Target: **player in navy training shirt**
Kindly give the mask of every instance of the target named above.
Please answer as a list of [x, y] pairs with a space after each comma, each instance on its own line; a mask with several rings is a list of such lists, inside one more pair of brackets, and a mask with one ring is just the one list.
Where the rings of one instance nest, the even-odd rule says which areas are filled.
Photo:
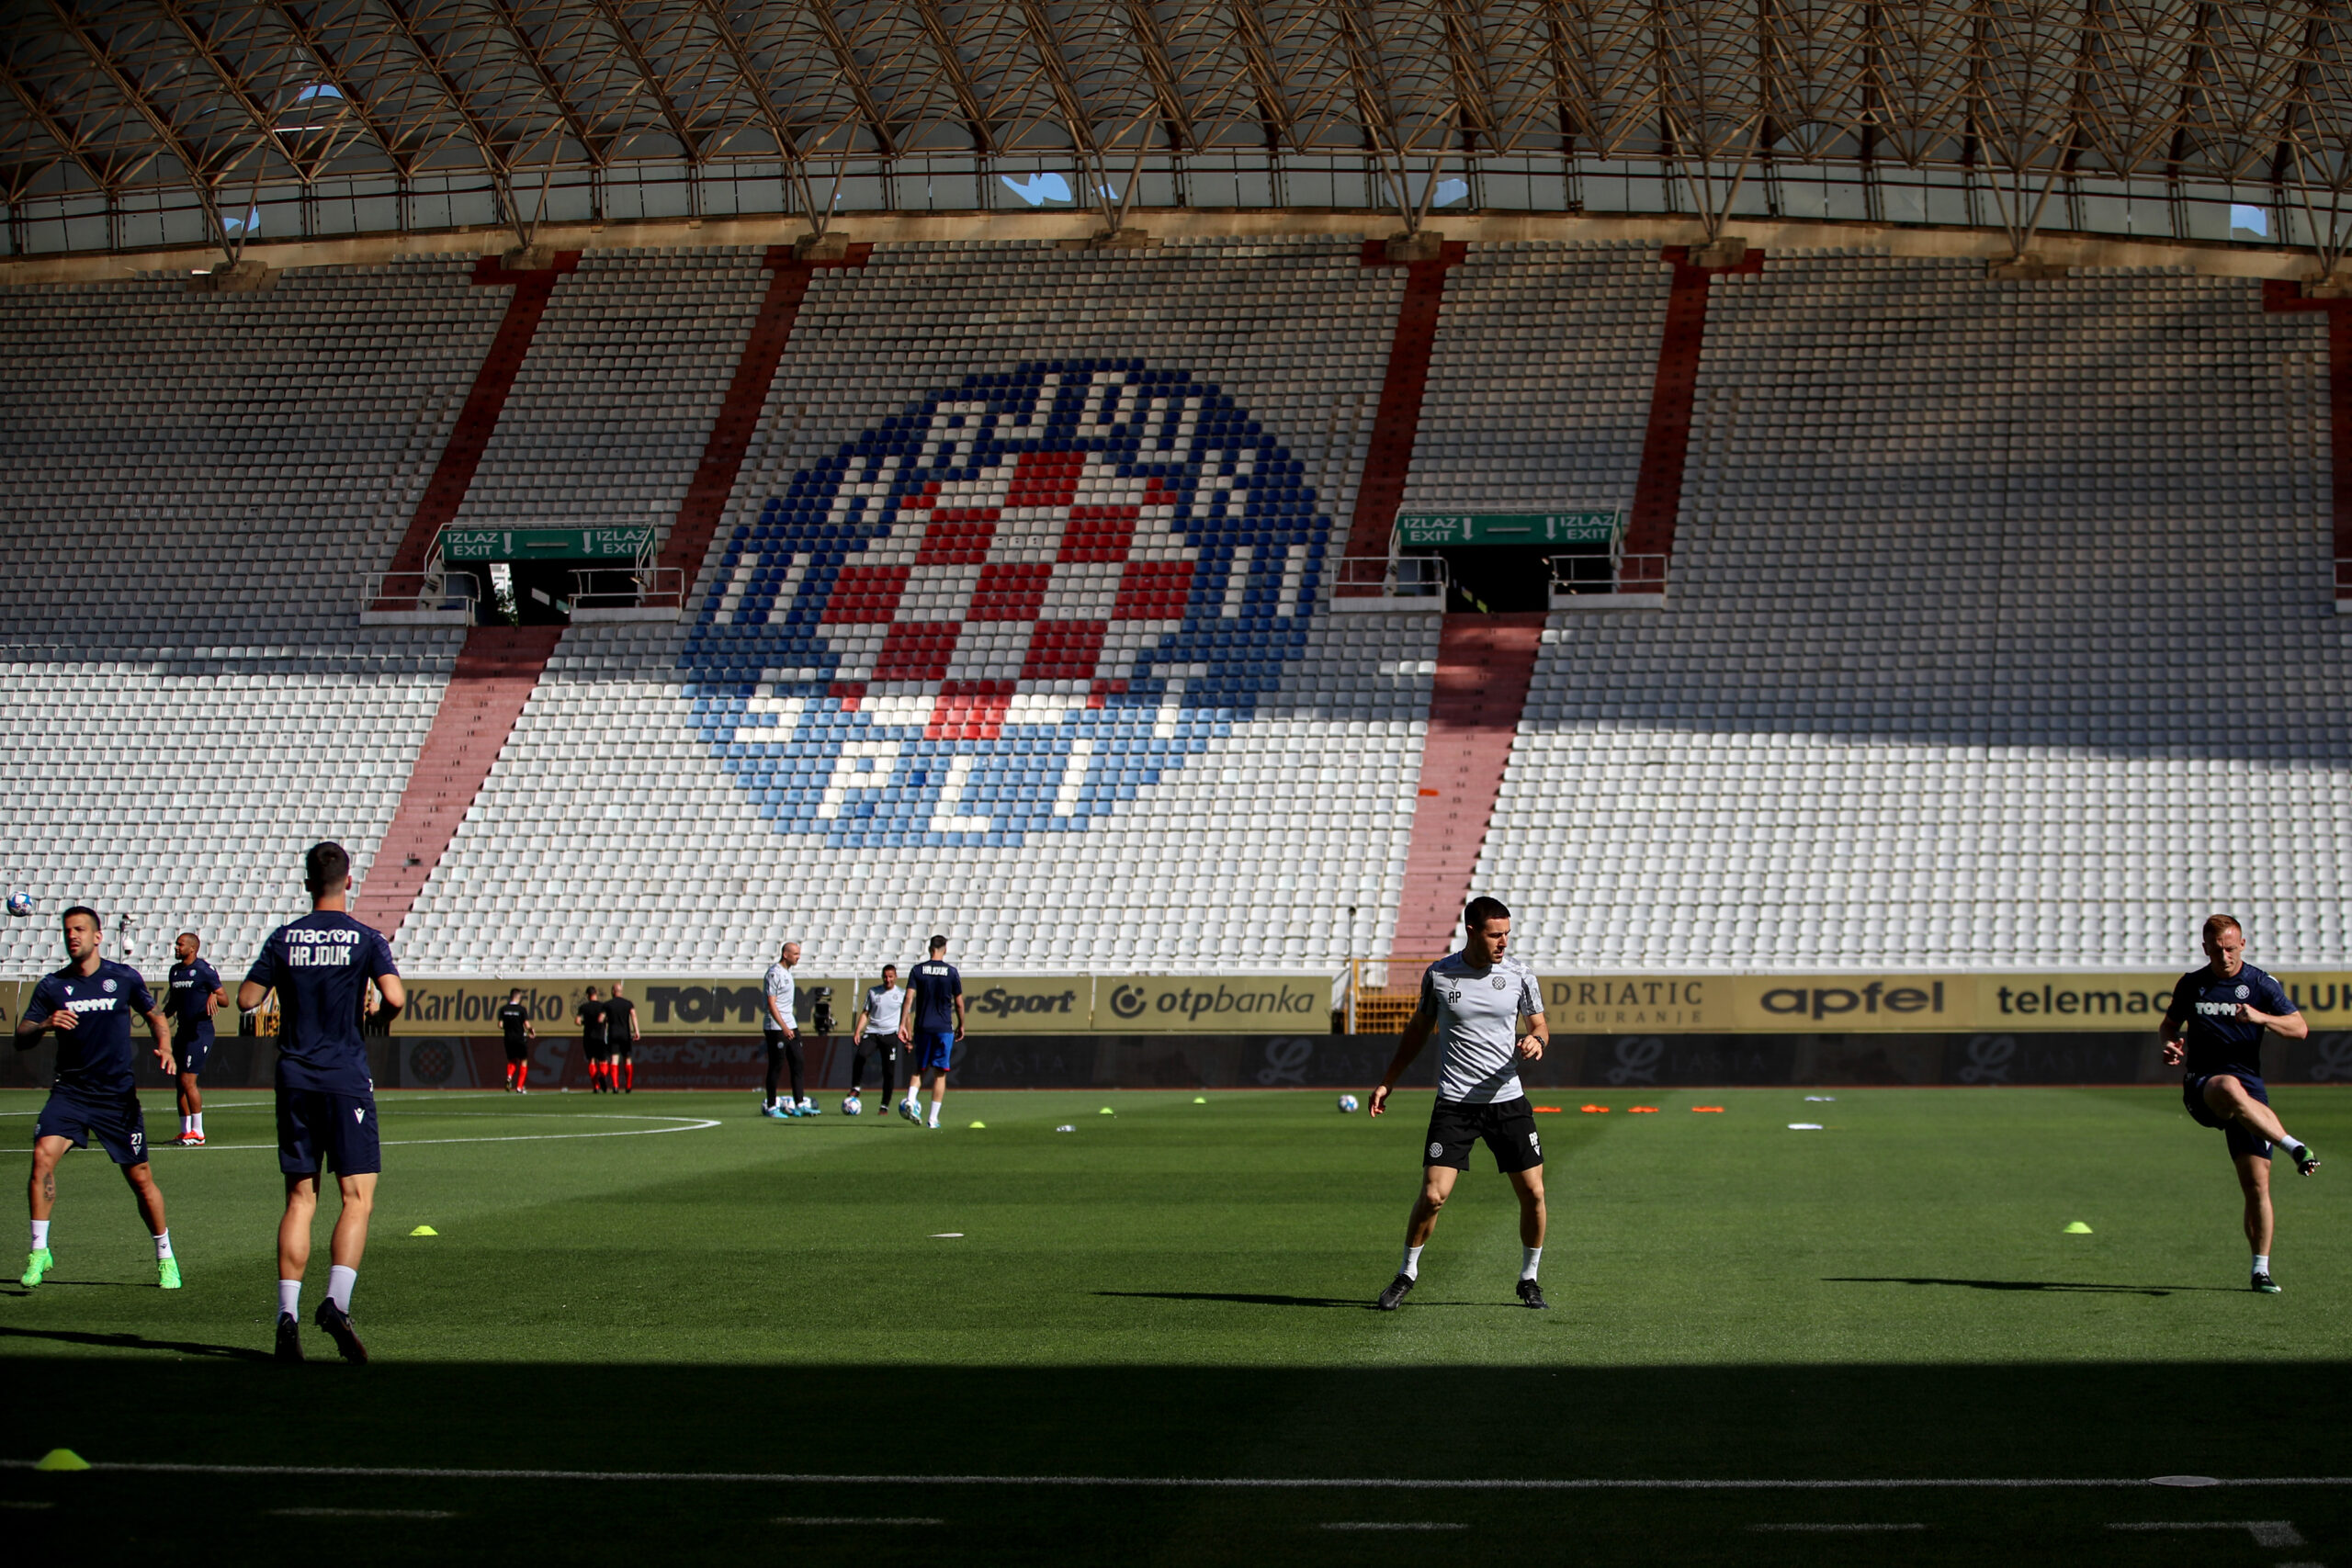
[[899, 1104], [900, 1114], [912, 1122], [922, 1121], [918, 1097], [928, 1075], [932, 1091], [928, 1127], [938, 1129], [954, 1048], [965, 1033], [966, 1011], [958, 971], [944, 960], [946, 937], [937, 934], [930, 939], [928, 960], [912, 965], [899, 1029], [899, 1039], [912, 1047], [906, 1098]]
[[192, 931], [182, 931], [175, 941], [175, 963], [169, 972], [164, 1010], [174, 1021], [174, 1043], [178, 1064], [178, 1109], [183, 1124], [176, 1145], [200, 1147], [205, 1142], [199, 1079], [214, 1040], [213, 1011], [226, 1000], [219, 975], [200, 955], [200, 939]]
[[368, 1359], [349, 1316], [350, 1297], [364, 1248], [380, 1158], [377, 1114], [362, 1029], [363, 1017], [374, 1008], [372, 991], [393, 1014], [404, 1005], [404, 991], [384, 937], [348, 915], [349, 858], [341, 845], [323, 841], [307, 852], [305, 869], [312, 912], [273, 931], [240, 987], [239, 1006], [250, 1011], [274, 989], [279, 999], [276, 1102], [279, 1153], [287, 1201], [278, 1234], [278, 1299], [276, 1353], [279, 1359], [300, 1360], [299, 1300], [311, 1247], [321, 1167], [331, 1163], [338, 1179], [342, 1205], [332, 1235], [329, 1292], [315, 1319], [350, 1361]]
[[84, 1148], [94, 1134], [123, 1171], [155, 1242], [161, 1287], [176, 1290], [181, 1282], [170, 1242], [163, 1196], [153, 1179], [135, 1077], [130, 1023], [134, 1011], [146, 1019], [163, 1072], [175, 1072], [169, 1023], [136, 969], [103, 958], [101, 922], [95, 911], [78, 905], [65, 911], [61, 923], [68, 964], [38, 982], [14, 1030], [17, 1050], [28, 1049], [53, 1030], [58, 1041], [53, 1088], [37, 1120], [28, 1195], [31, 1227], [29, 1253], [20, 1283], [37, 1287], [53, 1264], [50, 1233], [56, 1190], [55, 1168], [68, 1148]]
[[2183, 1099], [2191, 1118], [2203, 1125], [2223, 1131], [2244, 1194], [2244, 1228], [2252, 1250], [2252, 1289], [2270, 1293], [2278, 1290], [2268, 1270], [2274, 1226], [2269, 1184], [2272, 1145], [2286, 1150], [2307, 1177], [2320, 1167], [2315, 1152], [2289, 1134], [2271, 1108], [2261, 1074], [2260, 1047], [2266, 1032], [2298, 1040], [2308, 1035], [2308, 1023], [2276, 978], [2244, 961], [2245, 937], [2237, 919], [2217, 913], [2205, 921], [2201, 940], [2210, 963], [2177, 982], [2160, 1032], [2166, 1065], [2184, 1065]]

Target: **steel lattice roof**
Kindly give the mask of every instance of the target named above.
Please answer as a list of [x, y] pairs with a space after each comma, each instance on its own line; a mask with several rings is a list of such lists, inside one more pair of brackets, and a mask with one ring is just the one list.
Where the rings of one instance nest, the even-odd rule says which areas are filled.
[[2052, 177], [2259, 187], [2279, 212], [2306, 211], [2321, 234], [2352, 170], [2351, 8], [2338, 2], [2277, 6], [2109, 0], [1857, 4], [1781, 0], [1636, 4], [1583, 0], [356, 0], [199, 6], [184, 0], [5, 0], [0, 5], [0, 198], [23, 204], [198, 202], [215, 231], [248, 194], [461, 175], [489, 181], [510, 213], [556, 176], [613, 178], [649, 164], [769, 169], [804, 195], [850, 157], [868, 165], [1051, 155], [1114, 181], [1135, 156], [1340, 154], [1379, 161], [1401, 188], [1406, 164], [1513, 157], [1652, 168], [1686, 193], [1721, 192], [1764, 165], [1962, 171], [1989, 182], [2014, 232]]

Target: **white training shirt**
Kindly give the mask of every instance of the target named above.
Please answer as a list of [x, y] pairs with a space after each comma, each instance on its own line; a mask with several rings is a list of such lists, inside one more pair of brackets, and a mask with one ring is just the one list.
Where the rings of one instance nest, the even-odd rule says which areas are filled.
[[[794, 1011], [796, 988], [791, 972], [781, 962], [771, 964], [765, 975], [765, 996], [777, 1003], [775, 1012], [781, 1012], [784, 1027], [797, 1030], [797, 1021]], [[774, 1012], [763, 1018], [764, 1030], [769, 1032], [780, 1032]]]
[[1419, 1010], [1431, 1019], [1441, 1052], [1438, 1096], [1441, 1100], [1476, 1104], [1508, 1101], [1524, 1094], [1517, 1072], [1518, 1019], [1542, 1012], [1541, 988], [1532, 970], [1508, 956], [1489, 969], [1474, 967], [1463, 953], [1455, 953], [1430, 966], [1423, 976]]
[[878, 986], [868, 988], [865, 999], [865, 1031], [869, 1033], [896, 1033], [899, 1025], [901, 1011], [906, 994], [903, 987]]

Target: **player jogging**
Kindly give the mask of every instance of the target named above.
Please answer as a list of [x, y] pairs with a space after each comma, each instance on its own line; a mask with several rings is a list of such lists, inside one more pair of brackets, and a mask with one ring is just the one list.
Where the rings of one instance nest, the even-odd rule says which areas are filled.
[[581, 1029], [583, 1055], [587, 1062], [592, 1092], [604, 1092], [607, 1085], [605, 1048], [605, 1010], [596, 987], [590, 985], [584, 989], [584, 998], [575, 1010], [575, 1021]]
[[2244, 1228], [2252, 1251], [2251, 1289], [2273, 1294], [2280, 1291], [2268, 1271], [2274, 1226], [2269, 1181], [2273, 1144], [2287, 1151], [2303, 1176], [2312, 1174], [2322, 1163], [2311, 1147], [2289, 1135], [2270, 1106], [2258, 1059], [2265, 1032], [2299, 1040], [2308, 1035], [2308, 1022], [2274, 976], [2244, 962], [2245, 939], [2240, 922], [2227, 914], [2213, 914], [2204, 923], [2201, 941], [2210, 963], [2178, 980], [2159, 1032], [2166, 1065], [2184, 1065], [2183, 1100], [2193, 1121], [2223, 1132], [2244, 1195]]
[[169, 1023], [136, 969], [103, 958], [100, 918], [87, 907], [74, 906], [61, 917], [67, 964], [38, 982], [14, 1030], [17, 1050], [29, 1049], [52, 1030], [58, 1040], [53, 1086], [37, 1121], [28, 1191], [31, 1245], [20, 1284], [36, 1287], [54, 1265], [50, 1241], [57, 1164], [69, 1148], [84, 1148], [95, 1134], [129, 1181], [155, 1245], [160, 1287], [178, 1290], [182, 1282], [170, 1241], [163, 1195], [153, 1179], [135, 1077], [130, 1025], [134, 1011], [146, 1019], [163, 1072], [175, 1072]]
[[842, 1106], [844, 1114], [858, 1115], [862, 1110], [861, 1097], [867, 1058], [871, 1055], [878, 1065], [880, 1103], [890, 1104], [895, 1082], [899, 1044], [899, 1027], [905, 993], [899, 987], [895, 964], [886, 964], [881, 970], [881, 985], [866, 988], [853, 1024], [852, 1086]]
[[405, 1006], [404, 989], [384, 937], [346, 913], [351, 881], [347, 852], [336, 842], [321, 842], [306, 854], [305, 877], [312, 912], [273, 931], [240, 987], [238, 1006], [251, 1010], [276, 990], [280, 1019], [275, 1087], [277, 1129], [287, 1204], [279, 1225], [276, 1357], [300, 1361], [299, 1302], [310, 1252], [322, 1166], [332, 1165], [338, 1179], [341, 1207], [332, 1232], [328, 1292], [314, 1318], [349, 1361], [368, 1359], [349, 1315], [351, 1299], [364, 1248], [380, 1162], [379, 1134], [362, 1026], [370, 982], [391, 1015]]
[[966, 1010], [958, 971], [944, 958], [948, 940], [942, 934], [930, 938], [928, 960], [913, 965], [899, 1026], [899, 1040], [911, 1046], [907, 1091], [898, 1109], [908, 1121], [922, 1123], [918, 1097], [928, 1077], [932, 1096], [927, 1126], [938, 1130], [955, 1047], [965, 1035]]
[[608, 1084], [625, 1093], [633, 1093], [634, 1080], [633, 1048], [639, 1037], [633, 1002], [625, 996], [623, 983], [616, 980], [605, 1006]]
[[536, 1030], [521, 987], [514, 987], [508, 999], [496, 1015], [503, 1031], [506, 1062], [504, 1089], [509, 1092], [526, 1093], [529, 1045], [536, 1038]]
[[[769, 966], [763, 978], [763, 1042], [765, 1049], [764, 1099], [761, 1115], [775, 1120], [813, 1113], [814, 1104], [802, 1097], [804, 1067], [795, 1016], [796, 986], [791, 971], [800, 958], [800, 944], [787, 941], [781, 945], [777, 961]], [[791, 1093], [779, 1103], [777, 1093], [780, 1078], [788, 1070]]]
[[1523, 1258], [1516, 1293], [1526, 1307], [1546, 1309], [1537, 1277], [1546, 1224], [1540, 1139], [1516, 1069], [1518, 1059], [1540, 1060], [1549, 1035], [1538, 980], [1523, 964], [1507, 958], [1510, 914], [1498, 899], [1482, 897], [1469, 901], [1464, 912], [1464, 945], [1424, 972], [1419, 1003], [1382, 1080], [1369, 1097], [1369, 1113], [1382, 1115], [1393, 1088], [1431, 1036], [1439, 1035], [1441, 1054], [1437, 1098], [1429, 1128], [1422, 1190], [1410, 1213], [1401, 1269], [1374, 1303], [1381, 1311], [1396, 1310], [1417, 1281], [1419, 1255], [1469, 1158], [1472, 1144], [1483, 1139], [1519, 1195]]
[[205, 1142], [201, 1094], [198, 1080], [214, 1040], [213, 1012], [227, 1000], [218, 972], [199, 956], [201, 940], [193, 931], [183, 931], [175, 939], [175, 963], [169, 971], [164, 1011], [173, 1021], [173, 1040], [178, 1066], [177, 1101], [182, 1131], [175, 1142], [178, 1146], [201, 1146]]

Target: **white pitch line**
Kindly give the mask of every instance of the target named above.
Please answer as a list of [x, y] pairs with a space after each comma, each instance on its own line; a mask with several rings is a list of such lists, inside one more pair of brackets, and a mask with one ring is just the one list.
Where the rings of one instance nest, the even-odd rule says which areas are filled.
[[456, 1513], [443, 1510], [350, 1508], [346, 1507], [286, 1507], [267, 1510], [274, 1517], [324, 1517], [413, 1518], [443, 1519], [459, 1517]]
[[[745, 1472], [591, 1471], [436, 1467], [250, 1465], [164, 1461], [93, 1461], [92, 1471], [132, 1473], [368, 1479], [825, 1484], [859, 1485], [885, 1484], [1092, 1488], [1561, 1492], [1624, 1491], [1815, 1491], [2136, 1489], [2165, 1484], [2165, 1478], [1871, 1478], [1843, 1479], [1571, 1478], [1231, 1477], [963, 1474], [841, 1474]], [[2326, 1477], [2245, 1477], [2216, 1480], [2215, 1485], [2273, 1487], [2352, 1487], [2352, 1476]], [[32, 1469], [38, 1461], [0, 1458], [0, 1469]]]
[[[381, 1139], [381, 1146], [413, 1146], [525, 1141], [560, 1141], [668, 1134], [715, 1128], [723, 1125], [718, 1119], [640, 1117], [626, 1117], [587, 1113], [542, 1113], [550, 1117], [562, 1116], [576, 1119], [618, 1119], [675, 1122], [676, 1125], [604, 1132], [553, 1134], [541, 1134], [427, 1139]], [[277, 1143], [238, 1145], [209, 1144], [203, 1146], [209, 1150], [244, 1151], [278, 1149]]]

